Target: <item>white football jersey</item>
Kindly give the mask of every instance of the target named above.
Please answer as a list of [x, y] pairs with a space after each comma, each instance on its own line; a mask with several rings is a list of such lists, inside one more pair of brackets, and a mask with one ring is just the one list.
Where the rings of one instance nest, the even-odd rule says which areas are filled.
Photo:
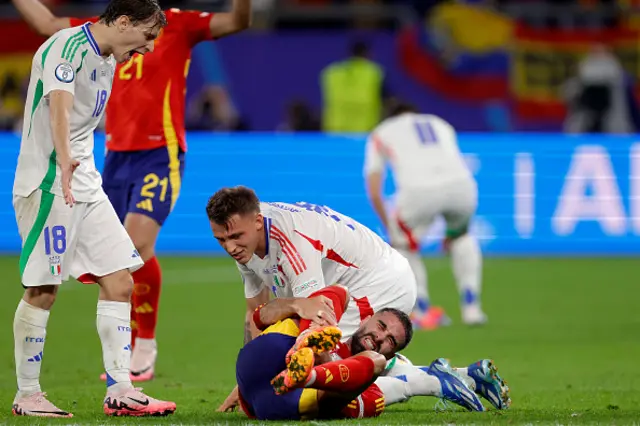
[[60, 169], [57, 164], [52, 135], [49, 101], [49, 94], [55, 90], [63, 90], [74, 95], [73, 109], [70, 115], [70, 150], [71, 157], [81, 163], [74, 172], [71, 187], [76, 200], [82, 202], [95, 201], [106, 197], [101, 187], [102, 181], [94, 160], [94, 132], [102, 117], [111, 92], [116, 63], [113, 56], [103, 57], [89, 29], [91, 24], [62, 30], [53, 35], [38, 49], [33, 59], [25, 110], [21, 144], [13, 191], [15, 195], [26, 197], [38, 188], [62, 197]]
[[251, 260], [245, 265], [238, 264], [244, 283], [246, 298], [256, 297], [265, 287], [269, 288], [275, 297], [305, 297], [322, 288], [334, 284], [344, 285], [353, 294], [377, 294], [385, 289], [376, 288], [383, 284], [375, 278], [381, 275], [380, 268], [388, 268], [388, 260], [400, 255], [377, 235], [366, 227], [350, 218], [334, 211], [327, 207], [305, 203], [290, 204], [274, 202], [276, 203], [261, 203], [261, 211], [264, 217], [267, 252], [265, 257], [261, 258], [254, 254]]
[[450, 124], [437, 116], [422, 114], [407, 113], [387, 119], [374, 129], [367, 140], [364, 171], [365, 175], [375, 172], [383, 172], [387, 162], [389, 162], [398, 192], [403, 189], [432, 187], [453, 181], [472, 177], [458, 146], [456, 132]]

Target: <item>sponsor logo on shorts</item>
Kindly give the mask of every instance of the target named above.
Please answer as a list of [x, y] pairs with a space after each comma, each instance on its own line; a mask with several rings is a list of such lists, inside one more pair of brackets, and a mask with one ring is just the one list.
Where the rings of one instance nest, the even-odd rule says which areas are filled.
[[294, 297], [296, 297], [305, 292], [308, 290], [313, 290], [319, 287], [319, 283], [317, 279], [313, 279], [311, 280], [306, 282], [293, 288], [293, 293]]

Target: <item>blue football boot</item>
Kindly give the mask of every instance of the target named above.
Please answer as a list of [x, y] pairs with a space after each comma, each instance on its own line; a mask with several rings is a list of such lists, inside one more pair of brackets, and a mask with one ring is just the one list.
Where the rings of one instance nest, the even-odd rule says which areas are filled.
[[507, 409], [511, 405], [510, 390], [505, 381], [501, 378], [493, 361], [489, 359], [484, 359], [469, 365], [467, 375], [475, 381], [475, 392], [489, 401], [496, 409], [501, 410]]
[[432, 362], [428, 369], [424, 367], [424, 371], [433, 376], [437, 377], [440, 382], [442, 389], [441, 399], [449, 401], [463, 407], [469, 411], [486, 411], [477, 395], [469, 387], [451, 367], [446, 359], [440, 358]]

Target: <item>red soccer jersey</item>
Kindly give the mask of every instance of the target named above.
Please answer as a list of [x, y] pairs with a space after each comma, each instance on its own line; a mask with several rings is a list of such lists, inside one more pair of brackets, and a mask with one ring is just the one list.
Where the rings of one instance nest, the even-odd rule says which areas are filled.
[[[192, 47], [202, 41], [211, 39], [210, 22], [213, 14], [205, 12], [171, 9], [165, 12], [168, 24], [161, 32], [155, 43], [154, 52], [143, 55], [136, 54], [126, 63], [118, 64], [114, 78], [112, 93], [107, 106], [106, 117], [107, 149], [114, 151], [130, 151], [147, 150], [165, 146], [169, 148], [179, 147], [186, 152], [185, 129], [185, 102], [186, 82], [190, 61]], [[79, 26], [88, 20], [84, 19], [71, 18], [71, 26]], [[96, 22], [98, 17], [87, 19], [92, 22]]]

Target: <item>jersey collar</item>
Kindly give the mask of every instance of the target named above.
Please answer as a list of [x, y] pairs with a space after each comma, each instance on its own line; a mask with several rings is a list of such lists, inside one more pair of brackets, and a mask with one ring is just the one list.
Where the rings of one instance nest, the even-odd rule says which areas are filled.
[[92, 34], [89, 28], [91, 24], [89, 21], [82, 26], [82, 29], [86, 36], [88, 40], [90, 45], [95, 53], [99, 56], [101, 56], [101, 53], [99, 47]]

